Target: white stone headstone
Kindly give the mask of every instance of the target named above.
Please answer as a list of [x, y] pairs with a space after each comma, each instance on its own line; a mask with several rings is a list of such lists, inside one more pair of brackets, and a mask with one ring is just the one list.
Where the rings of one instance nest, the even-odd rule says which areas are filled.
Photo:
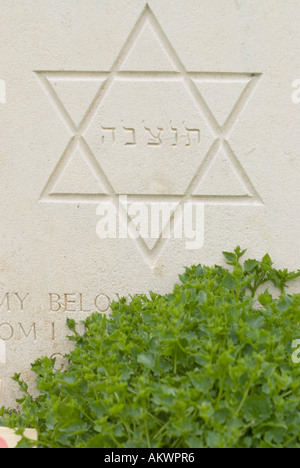
[[268, 252], [278, 267], [298, 268], [300, 264], [299, 208], [300, 194], [300, 105], [299, 101], [300, 57], [300, 1], [281, 2], [272, 0], [150, 0], [98, 0], [8, 2], [0, 0], [0, 170], [1, 214], [0, 283], [0, 378], [2, 382], [2, 404], [13, 405], [18, 392], [10, 377], [17, 371], [27, 380], [32, 378], [30, 363], [43, 354], [57, 357], [57, 369], [66, 365], [63, 356], [68, 349], [66, 317], [81, 320], [94, 311], [108, 313], [112, 301], [122, 296], [152, 290], [163, 293], [171, 290], [184, 266], [197, 263], [212, 264], [222, 262], [222, 250], [232, 250], [238, 245], [248, 249], [248, 256], [259, 257]]

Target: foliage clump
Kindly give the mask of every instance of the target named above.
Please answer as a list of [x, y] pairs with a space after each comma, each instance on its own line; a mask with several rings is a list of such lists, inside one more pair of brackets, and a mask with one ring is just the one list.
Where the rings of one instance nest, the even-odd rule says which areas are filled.
[[[33, 398], [18, 374], [14, 376], [23, 393], [20, 412], [12, 412], [2, 408], [2, 423], [11, 427], [18, 427], [21, 434], [25, 426], [36, 428], [39, 435], [39, 445], [45, 447], [156, 447], [160, 448], [235, 447], [243, 448], [266, 447], [300, 447], [300, 365], [292, 362], [292, 342], [300, 337], [300, 294], [286, 293], [287, 282], [300, 274], [274, 268], [268, 254], [261, 260], [240, 260], [245, 252], [238, 247], [234, 252], [223, 252], [230, 269], [219, 266], [210, 267], [200, 265], [187, 268], [171, 294], [159, 295], [153, 293], [132, 297], [129, 303], [125, 298], [112, 304], [112, 314], [108, 317], [96, 313], [85, 320], [85, 333], [80, 337], [73, 320], [67, 320], [76, 347], [67, 356], [69, 364], [66, 371], [54, 371], [55, 361], [44, 357], [32, 364], [40, 396]], [[279, 297], [273, 297], [269, 291], [260, 288], [268, 281], [280, 290]], [[23, 438], [19, 446], [30, 445], [30, 441]]]

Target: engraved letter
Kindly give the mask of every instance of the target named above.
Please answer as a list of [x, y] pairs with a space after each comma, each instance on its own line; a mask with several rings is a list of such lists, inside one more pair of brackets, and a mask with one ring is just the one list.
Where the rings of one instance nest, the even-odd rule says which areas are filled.
[[64, 358], [63, 354], [59, 353], [55, 353], [50, 356], [50, 359], [55, 359], [55, 363], [54, 370], [57, 371], [63, 371], [67, 369], [68, 361]]
[[51, 340], [54, 341], [55, 339], [55, 322], [52, 322], [51, 325], [52, 332], [52, 336]]
[[83, 295], [84, 294], [80, 293], [79, 294], [80, 310], [78, 311], [83, 312], [90, 312], [89, 308], [88, 310], [84, 310], [83, 305]]
[[[115, 142], [115, 132], [116, 128], [114, 127], [103, 127], [102, 125], [101, 129], [102, 128], [104, 132], [111, 132], [111, 140], [114, 145]], [[102, 135], [102, 144], [104, 144], [105, 139], [105, 135]]]
[[24, 303], [25, 299], [29, 296], [29, 293], [27, 293], [23, 299], [21, 299], [18, 293], [14, 293], [16, 297], [17, 297], [20, 302], [21, 307], [21, 311], [25, 310], [24, 309]]
[[28, 332], [29, 333], [26, 333], [21, 323], [19, 323], [19, 340], [21, 340], [21, 331], [27, 339], [30, 334], [32, 330], [33, 332], [34, 340], [36, 340], [36, 325], [34, 322], [32, 325]]
[[198, 129], [192, 129], [185, 127], [185, 128], [187, 131], [187, 135], [188, 143], [187, 141], [186, 146], [191, 146], [192, 142], [191, 138], [191, 134], [196, 133], [197, 137], [197, 145], [201, 144], [200, 143], [200, 130]]
[[171, 127], [171, 129], [174, 133], [175, 131], [175, 142], [171, 145], [173, 146], [177, 146], [178, 144], [178, 129], [174, 127]]
[[163, 130], [163, 128], [159, 127], [157, 127], [158, 133], [157, 135], [154, 135], [150, 128], [145, 126], [145, 130], [149, 132], [151, 137], [147, 144], [148, 145], [156, 146], [160, 146], [162, 144], [161, 133]]
[[62, 308], [62, 304], [58, 301], [60, 301], [60, 296], [57, 294], [53, 293], [49, 293], [50, 299], [50, 311], [53, 312], [58, 312]]
[[[65, 311], [68, 312], [74, 312], [76, 311], [76, 307], [74, 308], [69, 308], [69, 304], [75, 304], [76, 302], [76, 298], [74, 293], [72, 294], [73, 293], [66, 294], [68, 293], [64, 294], [65, 304]], [[70, 296], [71, 298], [68, 297]]]
[[123, 126], [124, 131], [129, 132], [131, 132], [131, 141], [127, 142], [126, 142], [124, 146], [127, 146], [136, 145], [136, 140], [135, 129], [133, 128], [128, 128]]
[[5, 302], [6, 302], [6, 311], [10, 311], [10, 293], [8, 293], [10, 292], [6, 293], [0, 304], [0, 309]]
[[[102, 313], [106, 312], [109, 308], [111, 303], [110, 299], [107, 295], [103, 294], [99, 294], [95, 299], [95, 305], [98, 310]], [[107, 300], [107, 304], [104, 308], [104, 305], [99, 304], [101, 298], [104, 298], [106, 302]]]
[[[12, 326], [8, 323], [1, 323], [0, 326], [0, 339], [4, 341], [8, 341], [11, 340], [14, 334], [14, 331]], [[8, 334], [3, 331], [2, 332], [2, 327], [8, 327], [9, 329]]]

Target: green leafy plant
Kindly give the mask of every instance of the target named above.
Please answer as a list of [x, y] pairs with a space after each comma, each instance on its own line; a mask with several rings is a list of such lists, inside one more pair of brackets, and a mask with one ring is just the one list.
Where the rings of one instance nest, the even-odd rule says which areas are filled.
[[[23, 393], [20, 412], [1, 410], [2, 422], [11, 427], [18, 427], [21, 434], [25, 426], [36, 428], [39, 434], [39, 445], [43, 447], [178, 447], [237, 447], [241, 448], [268, 447], [300, 447], [300, 367], [292, 362], [291, 342], [300, 337], [300, 294], [286, 294], [287, 282], [297, 277], [300, 273], [274, 269], [269, 254], [260, 261], [250, 259], [242, 261], [245, 251], [237, 247], [234, 252], [223, 252], [230, 269], [219, 266], [211, 267], [200, 265], [187, 268], [171, 294], [159, 295], [153, 293], [132, 297], [129, 302], [124, 298], [112, 304], [112, 314], [108, 317], [96, 313], [85, 320], [85, 333], [80, 337], [74, 320], [67, 320], [75, 346], [67, 356], [69, 363], [66, 371], [54, 371], [55, 361], [45, 357], [37, 360], [31, 367], [37, 374], [36, 382], [41, 396], [33, 398], [19, 375], [14, 375]], [[278, 297], [273, 297], [269, 290], [260, 290], [268, 281], [279, 290]], [[23, 437], [20, 446], [30, 446], [31, 442]]]

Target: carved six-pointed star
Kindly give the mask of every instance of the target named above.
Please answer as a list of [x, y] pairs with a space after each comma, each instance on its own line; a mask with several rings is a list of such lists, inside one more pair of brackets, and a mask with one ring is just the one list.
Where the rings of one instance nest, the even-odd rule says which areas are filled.
[[[174, 204], [175, 210], [184, 202], [212, 204], [263, 204], [260, 197], [231, 147], [228, 140], [235, 124], [250, 99], [260, 77], [259, 73], [227, 73], [191, 72], [187, 71], [149, 6], [146, 5], [125, 43], [109, 71], [37, 71], [36, 75], [45, 92], [62, 120], [70, 135], [69, 141], [41, 194], [40, 202], [77, 203], [98, 203], [111, 201], [117, 209], [123, 209], [116, 199], [120, 195], [128, 195], [128, 200], [150, 203], [165, 202]], [[150, 246], [141, 235], [133, 237], [137, 246], [150, 268], [154, 266], [167, 240], [162, 233], [156, 242]], [[143, 114], [134, 110], [137, 102]], [[168, 223], [173, 224], [174, 210]], [[82, 108], [82, 101], [86, 100], [86, 108]], [[178, 166], [181, 176], [178, 180]]]

